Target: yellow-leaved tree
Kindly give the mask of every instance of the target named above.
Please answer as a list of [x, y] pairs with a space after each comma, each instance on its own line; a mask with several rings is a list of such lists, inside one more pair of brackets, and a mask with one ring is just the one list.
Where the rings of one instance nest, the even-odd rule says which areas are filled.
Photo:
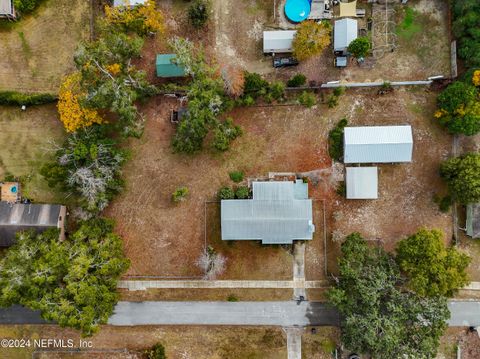
[[297, 60], [302, 61], [320, 53], [327, 47], [328, 47], [331, 41], [331, 24], [323, 21], [319, 23], [312, 21], [304, 21], [298, 26], [297, 31], [292, 44], [293, 50], [293, 54]]
[[472, 81], [472, 82], [474, 86], [479, 87], [480, 85], [480, 70], [475, 70], [473, 74]]
[[79, 72], [76, 72], [65, 77], [59, 91], [59, 98], [57, 106], [61, 121], [63, 124], [67, 132], [74, 132], [79, 129], [91, 126], [95, 123], [98, 124], [105, 122], [96, 110], [85, 108], [81, 106], [79, 99], [82, 95], [80, 87], [80, 80], [81, 76]]
[[156, 9], [156, 5], [154, 0], [147, 0], [145, 4], [142, 5], [130, 6], [129, 1], [126, 0], [125, 6], [115, 7], [105, 6], [105, 18], [108, 24], [120, 26], [126, 31], [132, 31], [143, 36], [149, 33], [164, 32], [164, 20], [163, 15], [160, 11]]

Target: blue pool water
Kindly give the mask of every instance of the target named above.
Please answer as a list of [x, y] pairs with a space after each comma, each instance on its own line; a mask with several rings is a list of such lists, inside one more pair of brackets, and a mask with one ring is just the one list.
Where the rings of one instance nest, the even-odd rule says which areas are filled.
[[285, 6], [285, 13], [288, 19], [294, 22], [300, 22], [306, 19], [310, 13], [311, 9], [309, 0], [287, 0]]
[[12, 186], [11, 188], [11, 192], [14, 193], [18, 192], [17, 191], [17, 187], [16, 186]]

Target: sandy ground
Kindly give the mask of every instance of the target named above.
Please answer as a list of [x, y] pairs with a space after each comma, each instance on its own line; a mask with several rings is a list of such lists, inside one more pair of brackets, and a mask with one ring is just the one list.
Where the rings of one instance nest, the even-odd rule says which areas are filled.
[[57, 92], [63, 76], [74, 69], [72, 55], [80, 40], [90, 37], [89, 21], [90, 9], [89, 2], [84, 0], [63, 1], [59, 0], [47, 0], [31, 15], [27, 16], [10, 28], [0, 30], [0, 90], [14, 90], [28, 92]]

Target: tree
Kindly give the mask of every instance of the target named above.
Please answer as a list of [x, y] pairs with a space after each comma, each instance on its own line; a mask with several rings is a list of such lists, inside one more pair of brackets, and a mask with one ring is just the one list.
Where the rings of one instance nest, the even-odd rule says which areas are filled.
[[319, 23], [312, 21], [304, 21], [298, 26], [297, 31], [292, 44], [293, 50], [293, 54], [297, 60], [302, 61], [320, 53], [330, 44], [331, 25], [326, 20]]
[[406, 292], [399, 288], [401, 281], [400, 271], [393, 257], [378, 247], [369, 247], [364, 239], [357, 232], [347, 237], [341, 247], [343, 256], [339, 260], [339, 275], [336, 286], [327, 293], [330, 303], [337, 307], [341, 315], [342, 341], [348, 349], [368, 354], [377, 359], [424, 358], [435, 357], [440, 337], [447, 326], [446, 320], [450, 317], [445, 297], [423, 298], [412, 292]]
[[0, 262], [0, 306], [7, 307], [17, 303], [35, 310], [40, 310], [44, 319], [54, 321], [60, 325], [80, 329], [84, 335], [91, 335], [97, 331], [100, 324], [105, 324], [112, 313], [118, 298], [116, 290], [117, 281], [129, 266], [129, 261], [123, 255], [121, 238], [113, 233], [113, 221], [97, 218], [80, 224], [80, 228], [64, 241], [58, 241], [58, 230], [50, 229], [41, 234], [34, 234], [34, 232], [21, 232], [17, 234], [17, 240]]
[[457, 81], [450, 85], [438, 96], [437, 101], [439, 109], [435, 112], [434, 117], [438, 119], [442, 125], [446, 126], [449, 132], [455, 134], [461, 133], [467, 135], [474, 135], [480, 131], [480, 106], [479, 91], [472, 84], [459, 81]]
[[458, 41], [458, 56], [463, 59], [468, 67], [480, 67], [480, 35], [478, 32], [478, 28], [480, 28], [480, 3], [475, 0], [459, 0], [452, 2], [453, 24], [452, 28], [454, 36]]
[[57, 105], [58, 111], [60, 116], [60, 120], [63, 124], [67, 132], [73, 132], [83, 128], [91, 126], [94, 124], [100, 124], [105, 122], [96, 110], [80, 106], [80, 99], [84, 94], [81, 93], [80, 84], [80, 73], [76, 72], [64, 78], [64, 80], [59, 91], [59, 97]]
[[97, 126], [78, 131], [68, 136], [63, 146], [56, 148], [56, 161], [45, 165], [41, 168], [40, 172], [47, 180], [50, 187], [60, 186], [64, 190], [69, 190], [80, 196], [82, 207], [88, 211], [92, 216], [105, 209], [109, 202], [124, 186], [120, 176], [121, 165], [126, 161], [126, 153], [118, 149], [114, 140], [109, 139], [104, 136], [104, 129]]
[[203, 27], [208, 21], [211, 10], [211, 4], [209, 0], [195, 0], [190, 6], [188, 10], [188, 17], [190, 22], [194, 27], [199, 28]]
[[223, 65], [221, 71], [221, 73], [224, 84], [225, 93], [229, 96], [233, 98], [237, 98], [242, 95], [245, 83], [244, 71], [240, 68], [229, 65]]
[[228, 149], [231, 142], [241, 134], [240, 127], [234, 125], [231, 119], [221, 122], [218, 118], [226, 109], [223, 80], [218, 75], [216, 69], [207, 64], [201, 50], [195, 49], [194, 44], [188, 40], [180, 38], [175, 38], [170, 41], [170, 46], [177, 55], [177, 63], [184, 66], [186, 73], [193, 77], [187, 92], [188, 104], [188, 111], [177, 127], [172, 143], [174, 151], [187, 153], [191, 154], [197, 152], [203, 148], [204, 141], [209, 132], [213, 130], [214, 134], [212, 146], [219, 151], [224, 151]]
[[290, 87], [299, 87], [305, 85], [307, 79], [306, 76], [300, 73], [295, 75], [287, 81], [287, 86]]
[[221, 200], [234, 199], [235, 197], [235, 193], [232, 188], [227, 187], [223, 187], [219, 190], [218, 194], [218, 198]]
[[248, 199], [250, 195], [250, 191], [248, 187], [246, 186], [241, 186], [237, 188], [235, 192], [235, 197], [238, 199]]
[[160, 343], [156, 343], [153, 347], [145, 352], [145, 355], [146, 353], [148, 359], [166, 359], [165, 349], [163, 345]]
[[210, 280], [215, 278], [224, 272], [226, 263], [226, 258], [222, 255], [217, 253], [213, 248], [209, 246], [201, 255], [197, 261], [197, 265], [204, 271], [204, 279]]
[[144, 36], [155, 32], [163, 33], [165, 29], [163, 15], [160, 11], [156, 9], [156, 5], [154, 0], [147, 0], [144, 4], [140, 4], [133, 6], [122, 6], [112, 7], [108, 5], [105, 6], [105, 20], [110, 26], [118, 28], [123, 31], [128, 32], [134, 32], [141, 36]]
[[362, 58], [366, 57], [371, 48], [369, 39], [366, 37], [358, 37], [349, 44], [348, 48], [348, 52], [357, 58]]
[[443, 239], [443, 233], [438, 230], [429, 230], [423, 229], [415, 234], [398, 242], [396, 259], [400, 268], [406, 275], [409, 279], [407, 284], [409, 288], [413, 290], [421, 296], [426, 296], [430, 297], [441, 296], [452, 297], [458, 289], [468, 284], [467, 274], [465, 271], [469, 264], [470, 258], [466, 255], [461, 253], [455, 248], [446, 248]]
[[440, 167], [440, 175], [446, 182], [453, 198], [463, 204], [474, 203], [480, 201], [480, 153], [470, 153], [459, 157], [452, 158], [443, 162]]
[[81, 88], [86, 93], [80, 105], [95, 109], [107, 109], [119, 116], [118, 124], [124, 136], [132, 136], [139, 137], [143, 129], [143, 119], [138, 112], [134, 102], [156, 93], [156, 88], [148, 83], [145, 73], [136, 69], [131, 63], [132, 58], [139, 56], [144, 42], [141, 38], [107, 30], [97, 41], [86, 43], [79, 47], [76, 52], [74, 58], [76, 66], [81, 74]]
[[329, 154], [332, 159], [340, 162], [343, 158], [343, 149], [344, 145], [343, 141], [344, 133], [344, 128], [347, 126], [348, 122], [346, 118], [342, 118], [338, 123], [329, 133], [329, 142], [328, 140], [329, 148]]

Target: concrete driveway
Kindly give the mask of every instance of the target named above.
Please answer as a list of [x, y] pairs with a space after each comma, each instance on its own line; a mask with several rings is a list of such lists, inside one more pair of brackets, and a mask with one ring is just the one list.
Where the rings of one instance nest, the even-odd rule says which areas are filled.
[[449, 309], [451, 313], [451, 317], [448, 322], [449, 326], [471, 326], [480, 327], [480, 301], [455, 301], [451, 300], [448, 304]]
[[281, 301], [276, 302], [118, 302], [113, 315], [108, 322], [112, 325], [262, 325], [285, 326], [305, 326], [310, 325], [323, 326], [339, 326], [339, 316], [337, 311], [321, 303], [309, 302], [302, 302], [298, 304], [293, 301]]

